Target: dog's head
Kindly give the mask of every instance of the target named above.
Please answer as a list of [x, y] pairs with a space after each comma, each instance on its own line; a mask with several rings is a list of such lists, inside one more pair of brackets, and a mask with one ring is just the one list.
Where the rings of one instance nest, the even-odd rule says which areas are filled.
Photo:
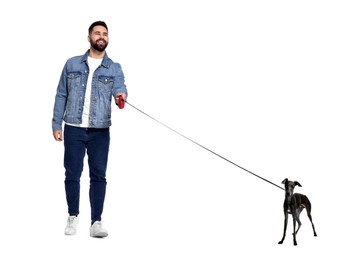
[[296, 185], [300, 187], [302, 187], [300, 183], [296, 181], [291, 181], [286, 178], [282, 181], [282, 184], [286, 185], [285, 186], [285, 191], [287, 196], [292, 196], [294, 192], [294, 189]]

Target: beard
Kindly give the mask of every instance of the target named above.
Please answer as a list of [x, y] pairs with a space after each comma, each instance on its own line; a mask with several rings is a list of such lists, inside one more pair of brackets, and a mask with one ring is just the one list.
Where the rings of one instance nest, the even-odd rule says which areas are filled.
[[105, 42], [103, 44], [99, 44], [97, 43], [99, 40], [94, 43], [91, 39], [90, 43], [92, 47], [96, 50], [100, 52], [104, 51], [108, 45], [108, 41], [107, 43], [104, 39], [103, 41]]

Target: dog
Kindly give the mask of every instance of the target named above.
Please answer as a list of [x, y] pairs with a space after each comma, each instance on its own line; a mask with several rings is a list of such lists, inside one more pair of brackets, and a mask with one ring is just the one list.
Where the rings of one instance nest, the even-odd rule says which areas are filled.
[[[297, 245], [296, 236], [301, 226], [300, 214], [305, 207], [309, 219], [312, 225], [314, 236], [317, 236], [314, 225], [312, 220], [311, 211], [311, 204], [307, 196], [298, 193], [294, 193], [295, 186], [302, 187], [300, 183], [296, 181], [289, 181], [286, 177], [282, 182], [285, 186], [285, 198], [283, 206], [285, 219], [284, 220], [284, 230], [282, 239], [277, 244], [283, 244], [286, 234], [287, 224], [288, 218], [288, 214], [292, 214], [293, 222], [293, 242], [295, 246]], [[296, 221], [298, 223], [298, 227], [296, 231]]]

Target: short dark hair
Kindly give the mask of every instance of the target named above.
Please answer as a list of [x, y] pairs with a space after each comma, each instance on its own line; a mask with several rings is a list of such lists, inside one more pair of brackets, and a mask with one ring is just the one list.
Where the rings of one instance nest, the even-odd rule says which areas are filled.
[[96, 21], [94, 22], [90, 25], [90, 26], [88, 30], [89, 34], [92, 32], [94, 27], [97, 26], [101, 26], [105, 27], [108, 32], [108, 28], [105, 22], [103, 21]]

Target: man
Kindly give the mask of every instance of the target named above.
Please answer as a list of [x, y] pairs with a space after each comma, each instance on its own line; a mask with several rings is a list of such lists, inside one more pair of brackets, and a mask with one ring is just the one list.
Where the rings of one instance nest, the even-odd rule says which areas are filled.
[[[120, 65], [109, 58], [105, 50], [109, 41], [107, 24], [102, 21], [96, 21], [89, 26], [88, 33], [88, 39], [91, 48], [83, 55], [68, 59], [63, 69], [57, 89], [53, 114], [52, 125], [53, 134], [56, 141], [64, 141], [65, 190], [69, 216], [65, 230], [65, 235], [72, 235], [76, 234], [79, 213], [80, 179], [83, 168], [84, 156], [87, 151], [90, 181], [89, 196], [91, 208], [91, 219], [90, 236], [95, 237], [105, 237], [109, 234], [102, 224], [101, 217], [103, 211], [106, 188], [106, 172], [110, 140], [109, 128], [111, 124], [111, 109], [112, 97], [117, 104], [119, 97], [127, 99], [127, 91], [124, 81], [124, 75]], [[62, 131], [62, 121], [66, 123]]]

